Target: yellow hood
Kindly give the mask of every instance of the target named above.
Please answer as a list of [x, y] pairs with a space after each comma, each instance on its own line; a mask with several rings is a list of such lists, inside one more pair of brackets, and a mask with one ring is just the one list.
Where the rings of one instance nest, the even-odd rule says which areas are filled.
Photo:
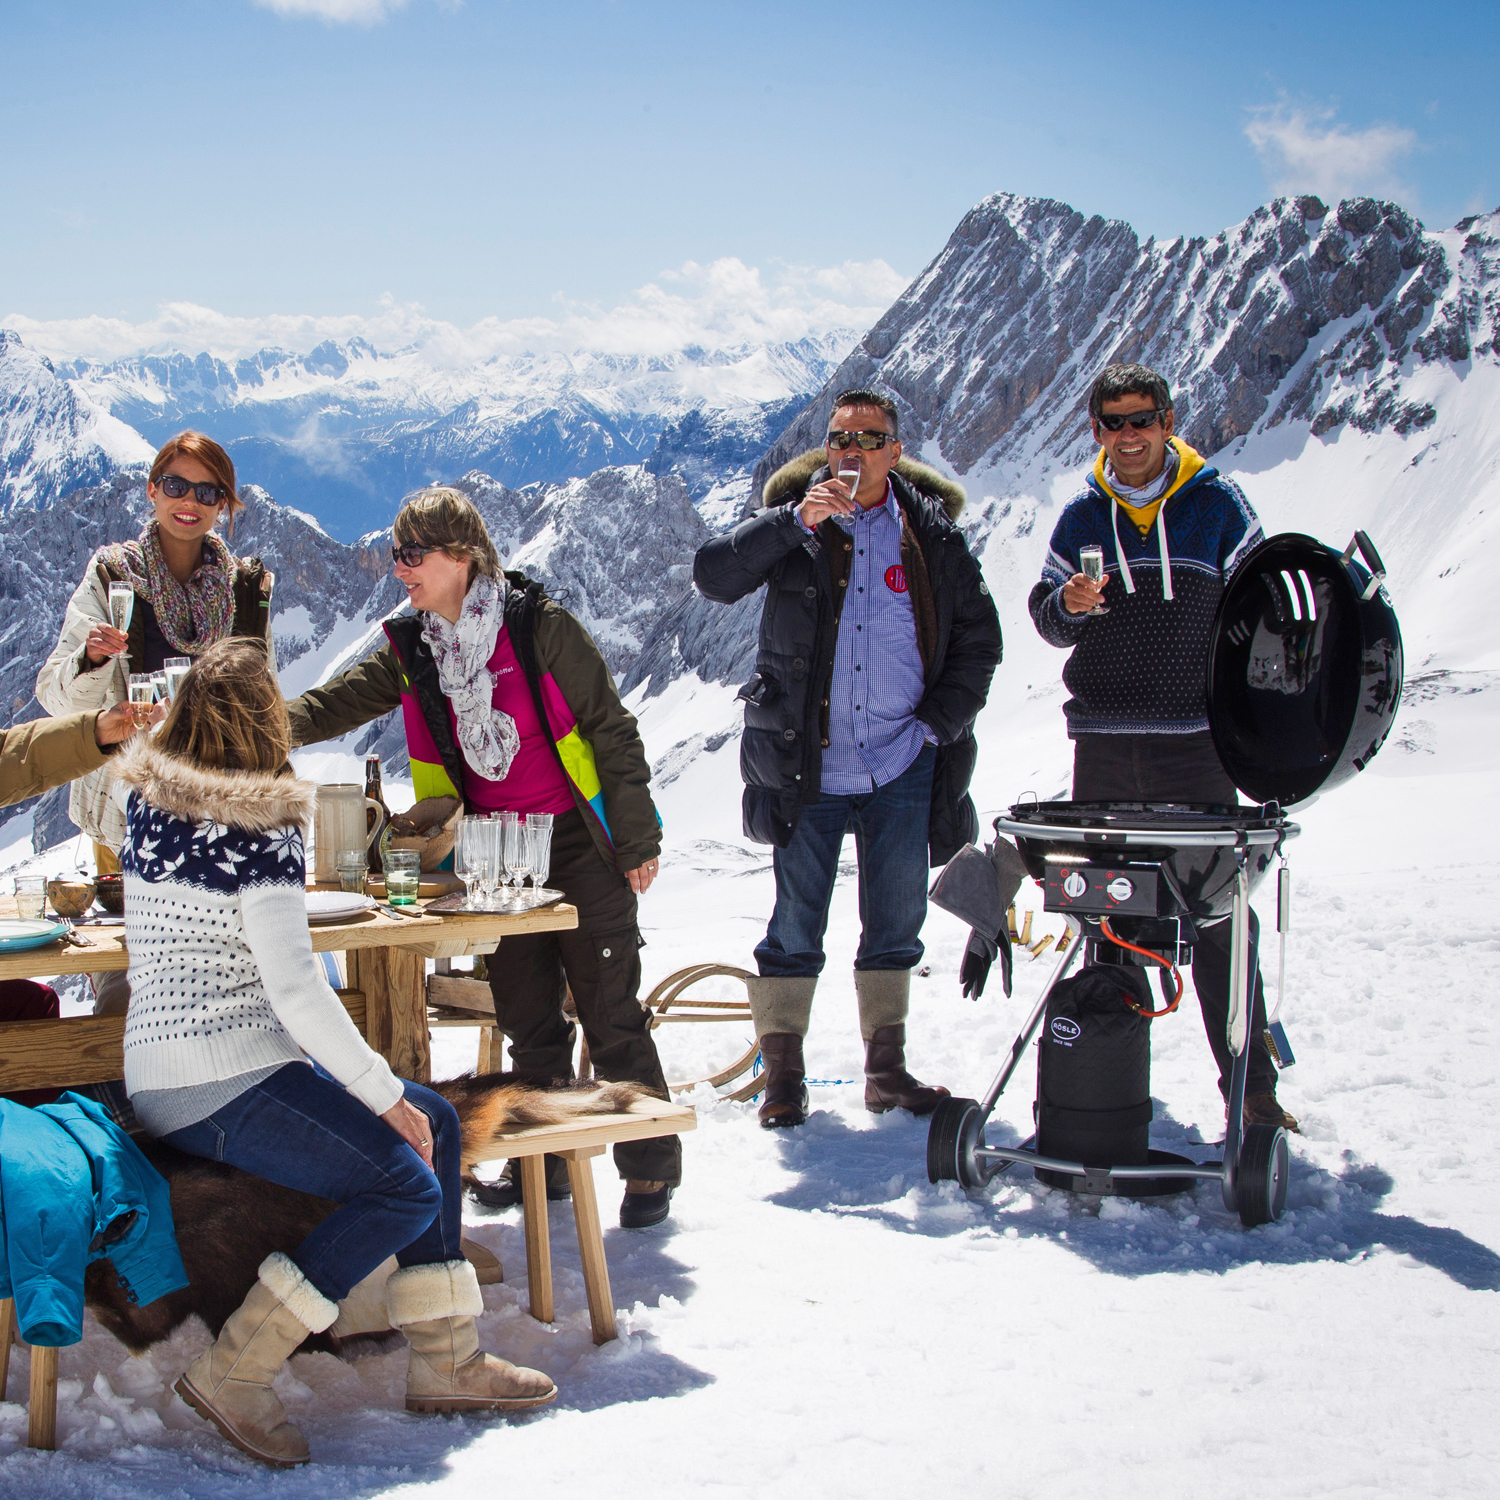
[[[1164, 504], [1181, 489], [1205, 467], [1205, 461], [1198, 452], [1179, 438], [1175, 436], [1167, 440], [1179, 456], [1179, 468], [1173, 483], [1161, 497], [1159, 503]], [[1107, 453], [1101, 446], [1094, 468], [1093, 476], [1100, 489], [1118, 503], [1126, 505], [1105, 480]]]

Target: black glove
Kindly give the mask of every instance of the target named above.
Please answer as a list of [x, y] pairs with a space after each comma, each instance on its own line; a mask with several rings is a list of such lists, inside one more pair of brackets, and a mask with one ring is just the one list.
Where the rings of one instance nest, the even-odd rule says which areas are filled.
[[996, 938], [990, 938], [977, 929], [972, 931], [960, 969], [962, 992], [965, 998], [977, 999], [983, 992], [992, 965], [998, 954], [1001, 962], [1002, 982], [1006, 997], [1011, 995], [1013, 974], [1011, 947], [1008, 931], [1003, 925]]

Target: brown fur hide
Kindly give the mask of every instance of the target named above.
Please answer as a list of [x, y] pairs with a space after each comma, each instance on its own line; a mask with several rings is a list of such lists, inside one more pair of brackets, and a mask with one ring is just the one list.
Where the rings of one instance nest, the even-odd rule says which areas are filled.
[[[86, 1302], [100, 1323], [136, 1354], [165, 1337], [195, 1312], [215, 1336], [254, 1284], [261, 1262], [273, 1251], [291, 1252], [339, 1205], [274, 1184], [229, 1166], [182, 1154], [164, 1143], [141, 1139], [137, 1144], [169, 1184], [175, 1233], [190, 1285], [142, 1307], [129, 1302], [108, 1259], [91, 1263], [85, 1278]], [[474, 1162], [499, 1158], [494, 1138], [503, 1131], [562, 1122], [583, 1115], [623, 1112], [646, 1092], [634, 1085], [605, 1083], [558, 1090], [539, 1088], [520, 1074], [498, 1073], [432, 1085], [456, 1107], [461, 1123], [465, 1175]], [[321, 1333], [302, 1346], [307, 1351], [335, 1349], [338, 1341]]]

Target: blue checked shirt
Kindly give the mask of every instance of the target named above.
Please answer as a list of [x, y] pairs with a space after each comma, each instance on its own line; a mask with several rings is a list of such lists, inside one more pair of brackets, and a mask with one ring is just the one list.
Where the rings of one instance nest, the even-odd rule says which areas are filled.
[[837, 795], [866, 793], [895, 779], [911, 766], [923, 748], [926, 731], [912, 713], [924, 694], [924, 673], [901, 555], [902, 523], [898, 502], [889, 484], [884, 505], [833, 518], [854, 543], [849, 582], [841, 615], [830, 689], [829, 742], [822, 755], [822, 791]]

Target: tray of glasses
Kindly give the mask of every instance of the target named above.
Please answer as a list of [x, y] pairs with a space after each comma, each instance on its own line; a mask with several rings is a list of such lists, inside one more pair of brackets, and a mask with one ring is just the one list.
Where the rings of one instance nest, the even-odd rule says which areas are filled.
[[497, 898], [494, 904], [485, 906], [470, 903], [463, 894], [457, 893], [431, 901], [423, 908], [426, 912], [440, 915], [463, 914], [487, 915], [520, 913], [553, 905], [565, 900], [565, 892], [543, 887], [538, 889], [515, 892]]

